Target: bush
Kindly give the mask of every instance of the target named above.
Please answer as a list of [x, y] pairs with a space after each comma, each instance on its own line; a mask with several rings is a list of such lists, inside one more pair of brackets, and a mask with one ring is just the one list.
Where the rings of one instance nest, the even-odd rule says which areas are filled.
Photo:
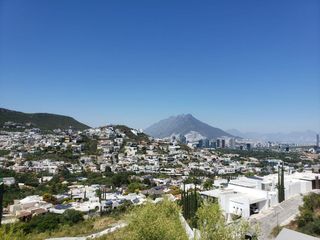
[[156, 204], [147, 203], [147, 204], [136, 209], [132, 214], [129, 220], [128, 231], [124, 239], [137, 240], [159, 240], [157, 239], [166, 240], [186, 240], [187, 238], [186, 234], [180, 222], [179, 218], [179, 214], [180, 210], [176, 204], [167, 200], [165, 200], [160, 203]]
[[73, 224], [78, 223], [84, 220], [83, 215], [81, 212], [71, 209], [70, 210], [66, 210], [62, 215], [52, 213], [48, 213], [44, 215], [41, 215], [33, 217], [29, 222], [24, 223], [21, 227], [24, 233], [28, 234], [34, 232], [38, 233], [47, 231], [51, 231], [55, 230], [64, 225], [69, 225], [69, 226]]
[[[245, 221], [238, 221], [228, 225], [225, 224], [225, 219], [219, 206], [218, 203], [210, 203], [206, 202], [197, 210], [198, 223], [198, 227], [200, 231], [201, 237], [202, 240], [223, 239], [233, 240], [244, 239], [250, 228], [249, 223]], [[257, 234], [257, 230], [253, 229], [255, 235]]]
[[69, 209], [64, 212], [63, 217], [64, 222], [69, 224], [70, 225], [80, 222], [84, 220], [83, 215], [82, 213], [73, 209]]
[[297, 226], [298, 224], [298, 228], [297, 230], [310, 235], [316, 236], [320, 236], [320, 213], [319, 215], [320, 209], [320, 194], [312, 193], [303, 198], [304, 203], [303, 204], [299, 209], [300, 211], [300, 215], [296, 218]]
[[49, 193], [45, 193], [43, 196], [43, 200], [49, 203], [55, 204], [57, 203], [57, 199], [51, 194]]
[[51, 231], [57, 229], [62, 221], [62, 219], [61, 215], [59, 215], [51, 213], [46, 213], [48, 214], [36, 216], [34, 217], [28, 222], [23, 225], [22, 224], [22, 229], [26, 234], [34, 232], [41, 233], [39, 232]]

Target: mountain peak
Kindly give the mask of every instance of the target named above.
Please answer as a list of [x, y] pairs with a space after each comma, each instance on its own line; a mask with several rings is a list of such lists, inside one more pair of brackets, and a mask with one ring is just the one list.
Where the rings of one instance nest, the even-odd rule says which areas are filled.
[[145, 130], [146, 133], [154, 137], [161, 138], [169, 137], [174, 134], [174, 135], [178, 134], [185, 135], [191, 132], [196, 132], [205, 137], [209, 139], [214, 139], [223, 136], [231, 136], [230, 134], [218, 128], [213, 127], [197, 119], [191, 114], [182, 114], [170, 117], [162, 120], [152, 125]]
[[188, 113], [189, 114], [180, 114], [176, 116], [172, 116], [172, 118], [176, 118], [189, 119], [194, 118], [192, 114]]

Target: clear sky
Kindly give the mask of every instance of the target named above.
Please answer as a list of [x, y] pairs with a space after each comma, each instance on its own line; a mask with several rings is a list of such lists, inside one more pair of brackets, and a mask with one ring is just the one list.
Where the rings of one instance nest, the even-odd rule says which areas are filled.
[[142, 1], [52, 0], [0, 0], [0, 107], [27, 112], [49, 112], [69, 115], [92, 126], [110, 123], [123, 123], [133, 127], [142, 128], [168, 116], [191, 112], [196, 118], [223, 129], [235, 128], [244, 131], [258, 131], [262, 132], [304, 130], [320, 130], [320, 0], [277, 0], [259, 1], [255, 0], [199, 1], [149, 0]]

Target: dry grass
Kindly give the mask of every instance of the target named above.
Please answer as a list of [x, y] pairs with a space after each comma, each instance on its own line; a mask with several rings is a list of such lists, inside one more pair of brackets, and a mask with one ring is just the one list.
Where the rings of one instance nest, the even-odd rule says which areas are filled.
[[107, 234], [101, 237], [96, 239], [97, 240], [123, 240], [126, 236], [130, 234], [130, 233], [127, 232], [128, 228], [126, 227], [124, 228], [123, 228], [112, 233]]
[[63, 226], [57, 230], [52, 232], [47, 232], [34, 234], [30, 234], [26, 237], [31, 240], [42, 240], [51, 237], [72, 237], [88, 235], [102, 230], [117, 222], [117, 219], [113, 217], [107, 216], [103, 217], [97, 217], [90, 219], [86, 220], [83, 222], [70, 226]]

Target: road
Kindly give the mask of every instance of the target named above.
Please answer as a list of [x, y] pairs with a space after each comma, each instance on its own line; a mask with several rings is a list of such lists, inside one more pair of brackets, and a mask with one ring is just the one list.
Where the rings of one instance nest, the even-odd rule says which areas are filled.
[[[303, 204], [303, 195], [297, 195], [261, 213], [256, 215], [252, 215], [249, 219], [250, 223], [254, 224], [258, 223], [260, 232], [259, 240], [265, 240], [274, 239], [271, 235], [272, 230], [278, 225], [281, 226], [287, 225], [291, 221], [298, 215], [299, 211], [299, 206]], [[317, 189], [313, 192], [319, 192]]]

